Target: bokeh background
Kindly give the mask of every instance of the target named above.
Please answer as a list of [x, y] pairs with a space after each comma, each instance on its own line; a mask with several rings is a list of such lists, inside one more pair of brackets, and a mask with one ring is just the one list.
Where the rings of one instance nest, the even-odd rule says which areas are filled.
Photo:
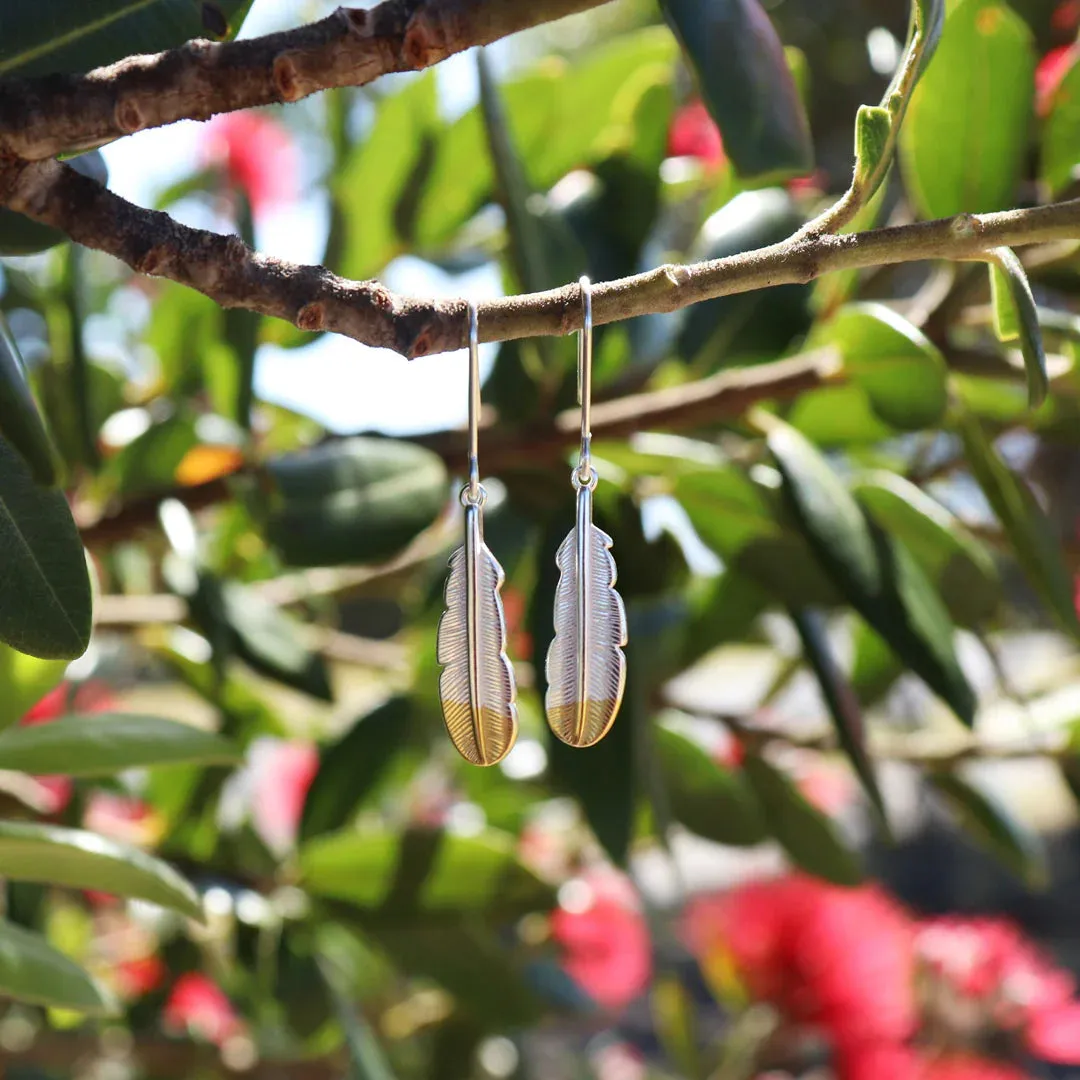
[[[647, 417], [659, 394], [788, 362], [805, 365], [806, 384], [597, 439], [599, 520], [612, 535], [630, 627], [628, 696], [610, 738], [591, 751], [568, 751], [547, 734], [541, 703], [557, 544], [572, 523], [571, 446], [551, 445], [553, 417], [574, 405], [574, 341], [549, 339], [483, 346], [488, 541], [508, 572], [504, 600], [520, 690], [521, 738], [501, 766], [478, 770], [457, 759], [441, 727], [434, 642], [448, 552], [459, 542], [467, 363], [462, 354], [414, 359], [217, 306], [176, 284], [137, 277], [99, 253], [18, 237], [2, 220], [2, 309], [65, 464], [69, 499], [94, 563], [96, 628], [90, 650], [70, 666], [3, 653], [4, 723], [27, 728], [125, 713], [170, 718], [231, 739], [239, 762], [128, 768], [105, 780], [38, 771], [0, 758], [4, 811], [13, 819], [77, 825], [165, 857], [197, 888], [205, 923], [107, 892], [8, 881], [6, 916], [74, 959], [120, 1002], [110, 1018], [17, 1001], [0, 1010], [0, 1061], [8, 1076], [465, 1078], [988, 1080], [1067, 1075], [1080, 1064], [1080, 831], [1080, 673], [1075, 600], [1080, 263], [1075, 242], [1022, 253], [1039, 309], [1050, 396], [1029, 407], [1015, 299], [978, 264], [909, 264], [739, 295], [597, 331], [597, 399], [632, 399]], [[752, 170], [728, 155], [765, 91], [716, 80], [693, 43], [685, 53], [653, 0], [620, 0], [375, 86], [133, 135], [99, 151], [112, 191], [200, 228], [238, 232], [262, 252], [425, 296], [487, 298], [748, 250], [785, 239], [847, 187], [858, 106], [879, 101], [903, 56], [911, 22], [905, 5], [867, 0], [716, 1], [716, 11], [767, 12], [812, 136], [813, 162]], [[854, 224], [859, 228], [1042, 203], [1075, 194], [1080, 138], [1077, 0], [948, 0], [943, 37], [909, 108], [896, 167]], [[888, 604], [860, 596], [800, 504], [799, 461], [833, 478], [826, 518], [853, 506], [884, 537]], [[239, 33], [252, 37], [329, 15], [330, 3], [255, 0]], [[767, 31], [718, 22], [716, 64]], [[785, 455], [772, 422], [796, 433]]]

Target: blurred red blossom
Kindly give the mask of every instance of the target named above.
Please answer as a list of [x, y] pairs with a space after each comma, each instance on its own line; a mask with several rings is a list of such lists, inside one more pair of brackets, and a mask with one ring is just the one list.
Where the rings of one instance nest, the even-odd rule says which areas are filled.
[[[98, 682], [86, 682], [77, 686], [65, 681], [46, 694], [24, 714], [20, 721], [21, 726], [33, 726], [52, 722], [71, 712], [98, 712], [108, 710], [113, 704], [112, 693], [105, 684]], [[73, 781], [68, 776], [35, 776], [39, 789], [40, 803], [39, 808], [42, 813], [50, 816], [61, 813], [70, 802], [74, 788]]]
[[133, 1000], [153, 991], [164, 983], [167, 972], [165, 965], [159, 955], [152, 954], [122, 960], [117, 966], [114, 973], [114, 979], [119, 993], [125, 1000]]
[[790, 1025], [815, 1029], [831, 1042], [839, 1080], [1018, 1080], [1024, 1073], [1010, 1065], [978, 1054], [988, 1046], [1009, 1047], [1058, 1064], [1080, 1063], [1080, 1009], [1072, 976], [1058, 968], [1011, 923], [1003, 919], [946, 917], [917, 921], [875, 884], [845, 890], [796, 873], [767, 881], [754, 882], [720, 895], [699, 897], [687, 907], [684, 935], [705, 971], [735, 971], [751, 997], [773, 1004]]
[[751, 996], [774, 1004], [791, 1022], [820, 1026], [836, 1038], [900, 1041], [914, 1033], [916, 1022], [911, 921], [903, 910], [880, 888], [841, 889], [799, 873], [764, 881], [754, 882], [717, 896], [702, 896], [689, 903], [684, 930], [692, 950], [707, 967], [719, 955], [733, 965]]
[[1055, 32], [1062, 34], [1075, 34], [1080, 23], [1080, 0], [1062, 0], [1055, 8], [1051, 16], [1051, 25]]
[[149, 804], [135, 797], [96, 789], [89, 795], [83, 818], [84, 827], [115, 840], [139, 846], [152, 846], [160, 839], [165, 823]]
[[164, 1026], [175, 1033], [187, 1033], [220, 1046], [240, 1030], [242, 1025], [227, 996], [213, 981], [200, 973], [185, 973], [177, 979], [165, 1005], [162, 1016]]
[[694, 99], [681, 107], [676, 111], [669, 129], [667, 151], [669, 156], [695, 157], [709, 168], [718, 168], [726, 159], [720, 132], [701, 99]]
[[1065, 45], [1050, 50], [1041, 59], [1035, 71], [1036, 97], [1036, 110], [1039, 116], [1047, 116], [1052, 109], [1055, 97], [1062, 81], [1075, 62], [1080, 52], [1076, 45]]
[[298, 190], [298, 161], [293, 141], [285, 127], [265, 112], [242, 111], [216, 116], [205, 128], [206, 152], [209, 160], [221, 165], [231, 184], [245, 195], [256, 217], [295, 198]]
[[560, 905], [551, 915], [551, 936], [563, 949], [563, 968], [599, 1005], [611, 1010], [619, 1010], [637, 997], [648, 986], [652, 969], [651, 941], [647, 924], [641, 912], [633, 888], [625, 877], [613, 870], [597, 869], [587, 872], [560, 889]]
[[254, 747], [251, 759], [253, 778], [251, 809], [252, 822], [256, 832], [273, 852], [285, 852], [295, 844], [307, 794], [319, 768], [318, 748], [309, 743], [264, 739]]

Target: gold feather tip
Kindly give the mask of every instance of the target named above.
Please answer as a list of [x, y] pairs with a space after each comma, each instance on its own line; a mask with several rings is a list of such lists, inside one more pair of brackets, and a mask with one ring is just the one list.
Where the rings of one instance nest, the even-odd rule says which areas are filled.
[[465, 543], [451, 557], [445, 593], [446, 609], [440, 621], [437, 636], [437, 661], [443, 668], [438, 685], [445, 724], [452, 742], [464, 758], [476, 765], [489, 766], [503, 760], [514, 744], [518, 730], [513, 669], [506, 653], [506, 626], [500, 591], [504, 578], [503, 570], [483, 540], [482, 512], [479, 506], [465, 507]]
[[616, 567], [610, 551], [612, 539], [592, 522], [592, 491], [583, 486], [578, 492], [577, 522], [555, 554], [560, 576], [556, 592], [554, 615], [555, 635], [548, 652], [546, 668], [548, 687], [545, 702], [547, 720], [556, 736], [573, 747], [587, 747], [596, 743], [609, 732], [621, 703], [625, 687], [626, 670], [623, 649], [627, 642], [627, 625], [623, 601], [615, 589]]

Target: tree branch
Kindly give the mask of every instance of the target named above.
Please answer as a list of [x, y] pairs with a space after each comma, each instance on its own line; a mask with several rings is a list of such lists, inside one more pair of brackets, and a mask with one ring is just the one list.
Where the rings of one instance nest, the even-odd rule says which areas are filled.
[[[837, 355], [829, 348], [783, 360], [722, 372], [698, 382], [596, 404], [592, 411], [593, 439], [616, 438], [642, 430], [680, 430], [742, 416], [753, 405], [763, 401], [791, 399], [808, 390], [839, 382], [844, 378]], [[484, 464], [486, 474], [496, 475], [522, 468], [534, 470], [555, 464], [563, 452], [580, 438], [580, 412], [576, 408], [562, 412], [548, 425], [510, 433], [485, 423]], [[194, 511], [229, 500], [232, 495], [229, 477], [220, 477], [205, 483], [140, 497], [99, 518], [79, 521], [83, 542], [91, 550], [124, 540], [145, 526], [156, 527], [159, 503], [166, 497], [175, 498]], [[466, 452], [466, 434], [462, 431], [443, 431], [414, 439], [441, 455], [452, 469], [461, 468]]]
[[162, 126], [183, 119], [206, 119], [217, 113], [297, 100], [324, 89], [364, 85], [385, 74], [425, 68], [472, 46], [483, 45], [525, 29], [600, 5], [608, 0], [531, 0], [525, 4], [500, 0], [387, 0], [368, 10], [342, 7], [320, 22], [259, 38], [224, 43], [196, 40], [169, 52], [128, 58], [86, 74], [10, 80], [0, 84], [0, 153], [32, 160], [46, 160], [66, 151], [90, 148], [146, 128]]
[[[293, 264], [253, 252], [234, 235], [227, 236], [183, 226], [164, 213], [138, 208], [56, 161], [32, 162], [0, 158], [0, 204], [60, 229], [81, 244], [112, 254], [138, 272], [165, 277], [200, 291], [224, 307], [241, 307], [288, 321], [305, 330], [335, 332], [373, 346], [390, 348], [408, 357], [461, 349], [467, 340], [464, 300], [431, 301], [398, 296], [376, 281], [357, 282], [340, 278], [322, 267]], [[959, 259], [982, 255], [994, 248], [1080, 238], [1080, 199], [1036, 208], [950, 218], [847, 235], [795, 236], [774, 245], [731, 257], [689, 265], [665, 265], [645, 273], [593, 286], [593, 321], [601, 325], [649, 313], [670, 312], [707, 299], [784, 284], [805, 284], [828, 272], [938, 258]], [[541, 335], [565, 335], [580, 327], [581, 311], [576, 283], [562, 288], [486, 302], [479, 307], [481, 341], [497, 341]]]

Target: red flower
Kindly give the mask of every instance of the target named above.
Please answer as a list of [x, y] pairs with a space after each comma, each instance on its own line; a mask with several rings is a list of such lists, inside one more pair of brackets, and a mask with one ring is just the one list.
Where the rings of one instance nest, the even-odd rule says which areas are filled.
[[1039, 116], [1047, 116], [1051, 110], [1061, 83], [1075, 62], [1078, 54], [1077, 45], [1068, 45], [1055, 48], [1046, 53], [1039, 62], [1035, 72], [1036, 94], [1036, 111]]
[[694, 157], [710, 168], [717, 168], [726, 160], [721, 135], [703, 102], [698, 99], [685, 104], [674, 115], [668, 135], [668, 155], [674, 157], [683, 156]]
[[240, 1029], [241, 1024], [228, 998], [218, 986], [204, 975], [197, 973], [186, 973], [178, 978], [166, 1003], [163, 1013], [163, 1022], [166, 1028], [179, 1033], [189, 1033], [203, 1040], [220, 1046]]
[[125, 1000], [137, 999], [158, 988], [165, 980], [166, 968], [161, 958], [156, 953], [125, 960], [119, 963], [114, 971], [118, 991]]
[[940, 983], [965, 1000], [983, 1007], [986, 1027], [1018, 1034], [1031, 1052], [1045, 1060], [1066, 1064], [1080, 1064], [1080, 1003], [1074, 1000], [1075, 983], [1069, 974], [1058, 968], [1024, 937], [1018, 927], [1003, 919], [966, 919], [949, 917], [924, 921], [919, 930], [915, 945], [919, 958]]
[[160, 837], [164, 823], [149, 804], [137, 798], [96, 789], [89, 796], [83, 818], [84, 828], [116, 840], [140, 846], [152, 846]]
[[567, 973], [600, 1005], [611, 1010], [619, 1010], [636, 998], [648, 986], [652, 968], [651, 945], [648, 927], [637, 905], [633, 890], [622, 876], [610, 871], [588, 873], [561, 892], [562, 905], [551, 916], [551, 935], [564, 951], [562, 963]]
[[912, 944], [913, 924], [907, 913], [875, 885], [846, 890], [797, 873], [764, 882], [754, 882], [718, 896], [698, 898], [688, 906], [685, 929], [692, 950], [706, 966], [717, 952], [726, 954], [752, 996], [776, 1005], [792, 1022], [820, 1027], [837, 1042], [901, 1042], [916, 1030]]
[[[104, 711], [112, 705], [112, 697], [107, 687], [99, 683], [84, 683], [73, 691], [71, 684], [65, 681], [50, 691], [25, 713], [19, 724], [23, 726], [32, 726], [51, 722], [72, 711], [89, 712]], [[40, 811], [49, 816], [61, 813], [69, 803], [74, 789], [73, 781], [67, 776], [37, 776], [41, 800]]]
[[255, 216], [293, 199], [297, 190], [297, 162], [294, 144], [285, 128], [265, 112], [243, 111], [217, 116], [206, 128], [208, 155], [211, 160], [221, 164], [231, 184], [245, 194]]
[[307, 743], [268, 740], [261, 741], [252, 758], [253, 783], [251, 811], [254, 828], [263, 841], [275, 852], [286, 852], [295, 844], [306, 796], [318, 770], [319, 758], [317, 748]]
[[1080, 23], [1080, 0], [1063, 0], [1056, 7], [1051, 16], [1051, 26], [1058, 34], [1069, 35], [1075, 34]]

